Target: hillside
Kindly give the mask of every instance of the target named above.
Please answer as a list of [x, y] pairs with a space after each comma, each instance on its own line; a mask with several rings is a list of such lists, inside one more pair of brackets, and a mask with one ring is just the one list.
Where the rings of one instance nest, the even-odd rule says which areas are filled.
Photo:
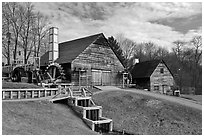
[[60, 104], [53, 104], [46, 101], [30, 101], [28, 102], [2, 102], [2, 134], [5, 135], [73, 135], [71, 134], [79, 135], [92, 134], [96, 134], [96, 132], [91, 131], [78, 116], [76, 116], [74, 112], [71, 109], [64, 105]]
[[42, 87], [32, 84], [27, 83], [13, 82], [8, 82], [2, 81], [2, 89], [13, 89], [18, 88], [22, 89], [29, 88], [42, 88]]
[[103, 106], [103, 116], [113, 119], [114, 124], [113, 125], [113, 130], [120, 131], [124, 130], [127, 134], [141, 134], [147, 135], [164, 134], [173, 135], [196, 134], [202, 134], [202, 111], [184, 106], [175, 103], [144, 95], [134, 93], [130, 92], [116, 91], [112, 91], [110, 92], [102, 92], [93, 96], [94, 102], [98, 105]]

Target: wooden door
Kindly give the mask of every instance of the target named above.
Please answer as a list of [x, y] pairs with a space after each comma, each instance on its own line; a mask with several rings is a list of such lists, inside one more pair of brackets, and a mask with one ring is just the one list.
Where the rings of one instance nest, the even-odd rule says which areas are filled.
[[102, 85], [102, 71], [100, 70], [94, 70], [93, 68], [92, 73], [92, 85]]
[[111, 85], [111, 71], [102, 71], [102, 85]]
[[162, 85], [162, 93], [165, 94], [166, 94], [167, 89], [167, 85]]

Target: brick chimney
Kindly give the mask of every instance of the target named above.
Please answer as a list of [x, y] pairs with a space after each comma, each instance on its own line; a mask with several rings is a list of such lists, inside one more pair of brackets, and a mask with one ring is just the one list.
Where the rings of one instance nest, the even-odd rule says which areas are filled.
[[49, 30], [49, 62], [54, 62], [58, 57], [58, 49], [59, 51], [58, 46], [58, 28], [56, 27], [51, 27]]

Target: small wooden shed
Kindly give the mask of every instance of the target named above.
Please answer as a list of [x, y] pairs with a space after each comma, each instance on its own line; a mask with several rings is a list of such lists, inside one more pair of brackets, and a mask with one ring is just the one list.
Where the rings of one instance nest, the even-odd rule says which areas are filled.
[[[90, 86], [99, 85], [113, 85], [117, 86], [122, 84], [122, 72], [124, 69], [123, 65], [121, 63], [112, 50], [108, 44], [106, 39], [103, 33], [93, 35], [81, 38], [74, 40], [59, 43], [58, 53], [58, 57], [55, 61], [55, 62], [60, 64], [65, 72], [65, 76], [68, 81], [73, 83], [75, 85], [92, 85]], [[48, 58], [49, 54], [45, 53], [41, 58], [41, 67], [46, 66], [49, 64]]]
[[138, 87], [144, 89], [148, 89], [149, 91], [162, 93], [164, 94], [175, 84], [173, 75], [170, 70], [166, 64], [163, 60], [150, 60], [152, 61], [147, 61], [135, 64], [131, 72], [132, 76], [133, 82]]

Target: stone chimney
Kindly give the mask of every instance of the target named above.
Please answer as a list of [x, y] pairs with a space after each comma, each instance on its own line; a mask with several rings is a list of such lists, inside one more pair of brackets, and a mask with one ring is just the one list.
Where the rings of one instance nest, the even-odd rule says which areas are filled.
[[54, 62], [58, 57], [58, 53], [59, 55], [58, 50], [58, 28], [56, 27], [51, 27], [49, 30], [49, 62]]

